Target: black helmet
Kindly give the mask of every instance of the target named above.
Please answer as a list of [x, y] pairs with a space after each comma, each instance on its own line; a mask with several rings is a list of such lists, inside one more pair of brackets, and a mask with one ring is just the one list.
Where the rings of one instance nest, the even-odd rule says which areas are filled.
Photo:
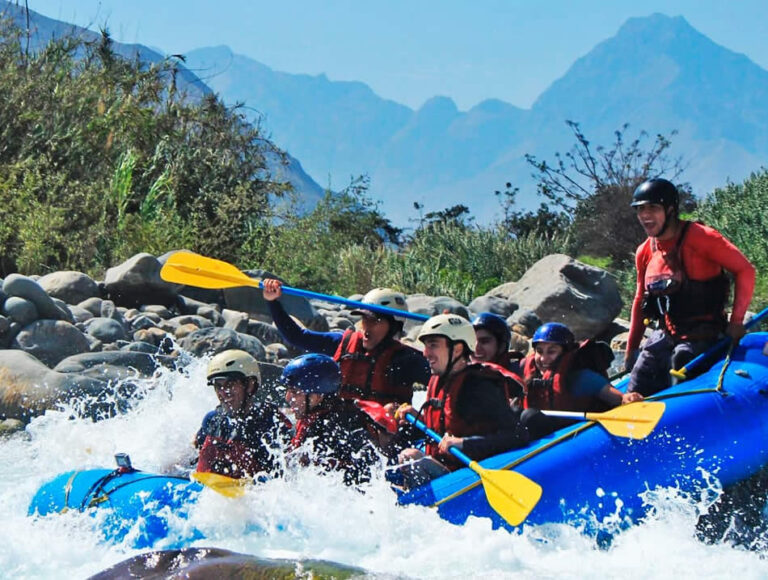
[[654, 178], [645, 181], [636, 188], [633, 195], [631, 206], [635, 207], [647, 204], [660, 204], [666, 208], [673, 207], [678, 212], [679, 202], [679, 193], [675, 185], [666, 179], [660, 178]]
[[495, 314], [488, 312], [482, 312], [471, 322], [475, 330], [484, 329], [494, 336], [499, 344], [503, 345], [505, 350], [508, 350], [511, 340], [511, 332], [505, 320], [501, 317]]

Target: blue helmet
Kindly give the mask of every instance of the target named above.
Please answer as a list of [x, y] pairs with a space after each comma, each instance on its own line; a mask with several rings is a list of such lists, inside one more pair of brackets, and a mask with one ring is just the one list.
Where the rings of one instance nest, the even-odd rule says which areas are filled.
[[313, 353], [303, 355], [293, 359], [285, 367], [280, 378], [280, 383], [290, 389], [296, 389], [308, 394], [333, 394], [339, 391], [341, 380], [341, 374], [339, 366], [334, 359], [326, 355]]
[[486, 330], [495, 337], [498, 343], [504, 345], [508, 348], [511, 341], [511, 332], [505, 320], [501, 317], [490, 312], [482, 312], [471, 322], [475, 330], [482, 329]]
[[563, 324], [554, 322], [547, 323], [539, 327], [535, 332], [532, 338], [532, 345], [541, 342], [550, 342], [565, 346], [571, 345], [575, 340], [574, 336], [570, 329]]

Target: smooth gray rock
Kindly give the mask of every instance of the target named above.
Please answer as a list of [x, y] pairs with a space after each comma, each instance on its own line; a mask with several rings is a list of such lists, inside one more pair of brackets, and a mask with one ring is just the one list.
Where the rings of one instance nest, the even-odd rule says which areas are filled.
[[30, 278], [22, 275], [14, 273], [9, 275], [4, 281], [3, 286], [3, 290], [9, 297], [14, 296], [27, 299], [33, 303], [37, 309], [40, 318], [55, 320], [65, 319], [65, 315], [52, 299], [39, 284]]
[[197, 311], [197, 315], [207, 319], [211, 321], [214, 326], [224, 326], [224, 319], [218, 308], [207, 305], [200, 307]]
[[510, 327], [517, 325], [522, 326], [525, 330], [524, 334], [528, 337], [532, 337], [537, 328], [542, 325], [542, 321], [534, 311], [527, 309], [520, 309], [515, 311], [512, 315], [507, 318], [507, 322]]
[[172, 366], [173, 362], [167, 357], [155, 356], [156, 348], [153, 347], [153, 354], [123, 350], [81, 354], [68, 357], [60, 362], [53, 370], [59, 372], [74, 373], [80, 373], [89, 368], [101, 365], [107, 365], [133, 370], [146, 377], [152, 376], [162, 361], [168, 366]]
[[93, 313], [77, 305], [69, 305], [68, 308], [72, 316], [75, 323], [82, 323], [94, 317]]
[[258, 360], [265, 361], [265, 349], [263, 345], [257, 338], [228, 329], [216, 327], [198, 329], [180, 340], [180, 346], [186, 351], [195, 356], [212, 355], [228, 349], [240, 349], [248, 352]]
[[247, 332], [248, 326], [248, 316], [246, 313], [235, 311], [228, 309], [222, 309], [222, 317], [224, 321], [223, 327], [231, 329], [243, 333]]
[[158, 352], [158, 347], [155, 345], [147, 342], [133, 341], [119, 347], [121, 351], [138, 352], [150, 354], [154, 354]]
[[160, 304], [167, 305], [176, 303], [176, 297], [181, 286], [166, 282], [160, 278], [161, 262], [151, 254], [141, 253], [130, 258], [123, 263], [108, 269], [105, 274], [104, 286], [110, 298], [118, 305], [129, 307], [145, 304]]
[[99, 297], [99, 289], [97, 283], [87, 275], [81, 272], [75, 271], [58, 271], [43, 276], [38, 280], [38, 284], [52, 297], [57, 298], [68, 304], [77, 304], [89, 298], [95, 297]]
[[261, 558], [217, 548], [186, 548], [163, 551], [154, 551], [131, 557], [93, 576], [88, 580], [122, 580], [128, 578], [160, 579], [183, 578], [190, 580], [228, 579], [305, 578], [335, 578], [340, 580], [377, 577], [366, 573], [363, 569], [321, 560], [293, 559], [275, 559]]
[[146, 313], [151, 313], [163, 319], [168, 319], [173, 317], [174, 315], [168, 307], [164, 305], [144, 305], [139, 308], [140, 312]]
[[119, 322], [111, 318], [105, 318], [100, 317], [93, 318], [85, 322], [85, 329], [88, 334], [98, 339], [103, 343], [113, 343], [119, 340], [126, 340], [128, 336], [123, 325]]
[[11, 296], [6, 299], [3, 308], [3, 314], [10, 320], [18, 323], [23, 326], [27, 326], [40, 318], [38, 311], [34, 303], [28, 299], [17, 296]]
[[614, 277], [604, 270], [584, 264], [568, 256], [561, 254], [554, 254], [541, 259], [528, 270], [518, 282], [510, 295], [509, 300], [519, 305], [521, 309], [532, 310], [544, 322], [560, 322], [566, 324], [572, 331], [578, 340], [591, 338], [604, 332], [621, 310], [622, 305], [619, 290]]
[[94, 317], [101, 316], [103, 299], [98, 297], [92, 297], [94, 298], [89, 298], [76, 305], [90, 312]]
[[78, 399], [85, 403], [77, 408], [83, 409], [85, 416], [98, 417], [114, 414], [117, 410], [116, 401], [109, 402], [107, 396], [110, 392], [107, 382], [76, 374], [60, 373], [52, 370], [29, 353], [19, 350], [0, 350], [0, 415], [26, 422], [49, 409], [55, 409], [62, 403]]
[[12, 343], [13, 347], [25, 351], [44, 363], [52, 367], [68, 356], [90, 351], [90, 343], [83, 333], [68, 322], [57, 320], [37, 320], [21, 330]]
[[486, 311], [500, 316], [505, 319], [518, 309], [518, 305], [498, 296], [487, 294], [474, 299], [468, 306], [469, 310], [476, 315]]

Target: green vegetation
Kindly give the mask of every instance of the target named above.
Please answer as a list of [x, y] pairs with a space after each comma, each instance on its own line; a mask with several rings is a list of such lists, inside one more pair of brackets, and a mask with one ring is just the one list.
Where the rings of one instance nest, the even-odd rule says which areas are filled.
[[[228, 108], [210, 94], [193, 99], [177, 91], [175, 60], [149, 65], [115, 55], [107, 31], [96, 43], [70, 38], [56, 40], [35, 54], [26, 54], [19, 29], [0, 23], [0, 266], [0, 275], [74, 269], [101, 276], [105, 269], [140, 251], [159, 255], [182, 247], [250, 268], [270, 270], [295, 286], [340, 295], [360, 294], [375, 286], [390, 286], [405, 292], [452, 296], [465, 303], [502, 283], [517, 280], [534, 262], [551, 253], [567, 253], [615, 274], [627, 309], [635, 288], [633, 252], [643, 233], [627, 206], [635, 185], [650, 175], [680, 176], [681, 163], [666, 157], [670, 141], [660, 135], [647, 145], [644, 132], [630, 141], [623, 126], [611, 147], [592, 147], [576, 123], [569, 122], [575, 138], [574, 148], [551, 164], [531, 157], [544, 203], [534, 212], [518, 211], [514, 203], [518, 191], [510, 182], [498, 193], [502, 218], [491, 226], [477, 226], [463, 204], [419, 216], [412, 231], [395, 228], [368, 196], [368, 180], [360, 177], [341, 193], [329, 193], [310, 211], [301, 211], [288, 185], [272, 180], [266, 159], [280, 159], [281, 153], [262, 134], [259, 127], [246, 122], [238, 107]], [[724, 232], [758, 267], [757, 305], [768, 300], [768, 220], [763, 205], [768, 197], [768, 173], [765, 169], [742, 183], [716, 190], [696, 208], [690, 193], [685, 196], [685, 211]]]
[[754, 173], [741, 184], [729, 184], [723, 188], [719, 188], [707, 196], [699, 205], [694, 217], [717, 229], [743, 251], [757, 269], [757, 278], [754, 303], [765, 305], [768, 301], [768, 212], [765, 207], [768, 202], [768, 169], [763, 169], [759, 172]]
[[175, 89], [176, 65], [171, 59], [151, 66], [115, 55], [108, 33], [103, 32], [98, 43], [70, 37], [53, 41], [35, 54], [24, 52], [21, 32], [6, 21], [0, 23], [0, 171], [0, 271], [4, 274], [14, 271], [41, 273], [56, 269], [77, 269], [98, 273], [139, 251], [158, 252], [183, 247], [236, 259], [255, 224], [270, 218], [270, 196], [280, 196], [286, 188], [271, 181], [264, 157], [275, 148], [236, 109], [228, 109], [212, 95], [193, 101]]

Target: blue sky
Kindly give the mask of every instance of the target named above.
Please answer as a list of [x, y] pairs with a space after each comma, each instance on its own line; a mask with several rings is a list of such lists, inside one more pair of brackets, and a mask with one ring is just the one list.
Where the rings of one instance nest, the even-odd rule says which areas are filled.
[[282, 3], [271, 0], [28, 0], [29, 8], [48, 16], [95, 29], [106, 23], [116, 41], [142, 43], [169, 53], [183, 53], [196, 48], [223, 44], [274, 69], [292, 73], [325, 74], [332, 80], [357, 80], [367, 83], [377, 94], [415, 108], [434, 95], [450, 96], [463, 111], [488, 98], [497, 98], [526, 108], [555, 80], [564, 74], [574, 61], [617, 31], [628, 18], [659, 12], [672, 16], [683, 15], [693, 26], [719, 44], [746, 55], [763, 68], [768, 69], [768, 5], [765, 0], [647, 0], [643, 2], [619, 0], [429, 0], [294, 0]]

